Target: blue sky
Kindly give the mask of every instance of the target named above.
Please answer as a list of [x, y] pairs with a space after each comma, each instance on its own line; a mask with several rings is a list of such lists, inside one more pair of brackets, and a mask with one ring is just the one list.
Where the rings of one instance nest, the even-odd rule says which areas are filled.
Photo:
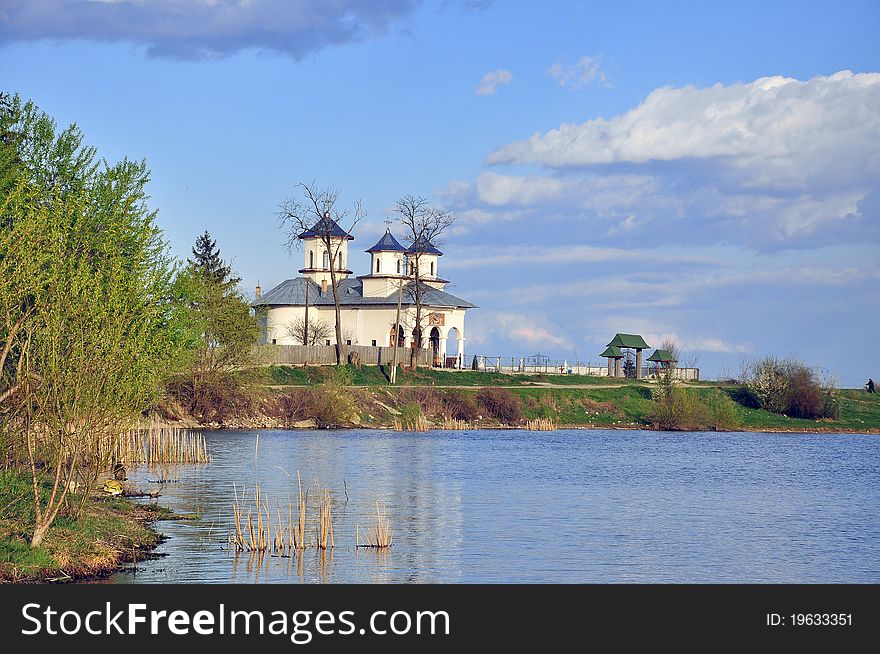
[[[301, 258], [287, 256], [274, 212], [300, 180], [336, 184], [346, 202], [362, 199], [370, 215], [355, 233], [358, 252], [375, 243], [397, 197], [424, 194], [457, 214], [457, 224], [444, 240], [440, 272], [455, 283], [449, 290], [480, 305], [468, 318], [468, 352], [508, 356], [545, 352], [559, 358], [594, 360], [615, 332], [641, 332], [652, 346], [671, 335], [707, 375], [738, 374], [741, 358], [770, 353], [795, 356], [832, 374], [846, 387], [880, 376], [876, 339], [880, 325], [880, 59], [878, 2], [542, 2], [276, 1], [0, 0], [0, 86], [35, 101], [62, 124], [76, 122], [107, 159], [145, 158], [152, 172], [151, 201], [175, 253], [184, 258], [199, 232], [210, 229], [251, 290], [259, 278], [264, 290], [295, 274]], [[358, 274], [368, 271], [366, 254], [352, 260]]]

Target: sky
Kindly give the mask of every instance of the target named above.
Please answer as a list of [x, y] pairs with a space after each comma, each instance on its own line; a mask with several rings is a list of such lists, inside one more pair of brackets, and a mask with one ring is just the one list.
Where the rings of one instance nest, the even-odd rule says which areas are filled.
[[456, 224], [442, 239], [438, 273], [453, 282], [447, 290], [479, 305], [467, 318], [467, 353], [516, 358], [542, 352], [554, 358], [600, 363], [598, 355], [617, 332], [642, 334], [653, 348], [669, 337], [706, 378], [739, 375], [743, 361], [763, 355], [794, 356], [851, 388], [880, 377], [880, 248], [880, 1], [821, 2], [511, 2], [482, 0], [0, 0], [0, 88], [33, 100], [62, 126], [76, 122], [105, 159], [145, 159], [151, 171], [150, 201], [175, 255], [186, 259], [197, 236], [208, 228], [251, 292], [259, 280], [264, 291], [297, 274], [303, 255], [285, 251], [275, 212], [301, 181], [336, 186], [346, 206], [361, 200], [369, 215], [353, 232], [351, 266], [358, 275], [369, 272], [367, 249], [380, 237], [397, 198], [419, 194], [456, 214]]

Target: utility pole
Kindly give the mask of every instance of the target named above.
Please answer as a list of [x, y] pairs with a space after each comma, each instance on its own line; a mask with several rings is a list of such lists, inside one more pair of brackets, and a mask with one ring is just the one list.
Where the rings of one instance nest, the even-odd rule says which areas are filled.
[[311, 281], [307, 277], [306, 284], [305, 313], [304, 322], [304, 340], [303, 345], [308, 346], [308, 338], [309, 324], [308, 320], [309, 302], [309, 294]]
[[398, 356], [398, 352], [400, 325], [400, 316], [402, 300], [402, 291], [403, 281], [402, 277], [399, 281], [398, 303], [397, 306], [396, 319], [394, 327], [394, 344], [392, 369], [390, 375], [390, 382], [392, 385], [396, 383], [396, 377]]

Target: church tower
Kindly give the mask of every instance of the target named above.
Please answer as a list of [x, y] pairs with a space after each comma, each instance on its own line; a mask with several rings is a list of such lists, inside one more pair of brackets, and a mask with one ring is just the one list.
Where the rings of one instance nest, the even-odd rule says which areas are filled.
[[398, 289], [401, 277], [406, 277], [407, 269], [405, 255], [405, 248], [395, 238], [387, 228], [385, 233], [377, 243], [366, 251], [371, 255], [370, 274], [359, 277], [363, 284], [364, 297], [386, 297]]
[[[342, 229], [331, 217], [328, 211], [320, 221], [310, 229], [305, 231], [297, 237], [303, 241], [304, 261], [304, 268], [297, 271], [320, 285], [325, 281], [329, 284], [331, 276], [331, 265], [336, 274], [338, 282], [346, 278], [353, 272], [347, 268], [348, 262], [348, 241], [355, 239]], [[330, 249], [328, 250], [324, 241], [328, 234], [330, 238]]]

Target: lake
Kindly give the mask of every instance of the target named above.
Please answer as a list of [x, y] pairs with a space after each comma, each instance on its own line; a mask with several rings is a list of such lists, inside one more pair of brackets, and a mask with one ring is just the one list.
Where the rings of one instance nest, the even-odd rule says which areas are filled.
[[[157, 551], [163, 555], [112, 577], [113, 582], [450, 583], [495, 582], [880, 582], [880, 436], [859, 434], [680, 433], [614, 430], [560, 430], [552, 432], [505, 430], [411, 433], [365, 430], [229, 431], [206, 432], [213, 463], [201, 466], [185, 466], [166, 474], [177, 481], [163, 485], [159, 502], [181, 513], [201, 512], [201, 521], [159, 522], [155, 527], [169, 538]], [[229, 552], [226, 541], [232, 528], [233, 483], [251, 493], [256, 481], [269, 496], [274, 522], [277, 507], [296, 497], [297, 471], [309, 492], [308, 529], [314, 541], [316, 482], [331, 492], [335, 548], [324, 553], [311, 549], [293, 558]], [[391, 550], [355, 550], [355, 534], [375, 527], [376, 500], [384, 503], [395, 541]], [[158, 472], [143, 468], [130, 472], [131, 484], [154, 491]]]

